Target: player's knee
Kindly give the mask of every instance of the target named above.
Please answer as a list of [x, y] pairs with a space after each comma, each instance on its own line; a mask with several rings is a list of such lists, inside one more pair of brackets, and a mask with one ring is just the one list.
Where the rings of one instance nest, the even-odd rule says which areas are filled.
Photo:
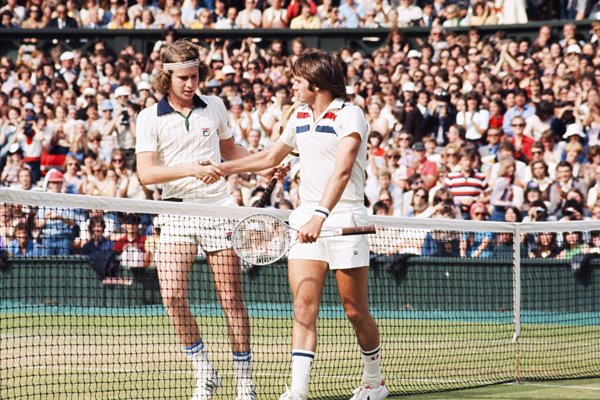
[[235, 311], [241, 310], [245, 308], [241, 294], [235, 291], [225, 291], [219, 294], [221, 304], [224, 309], [228, 310]]
[[371, 318], [370, 314], [359, 309], [353, 306], [345, 305], [345, 310], [347, 318], [353, 326], [363, 326]]
[[183, 297], [179, 291], [168, 290], [164, 291], [162, 295], [164, 304], [168, 308], [177, 308], [187, 306], [187, 302], [186, 300], [187, 296]]
[[303, 297], [295, 299], [294, 304], [294, 309], [295, 319], [303, 322], [304, 323], [309, 323], [316, 318], [318, 311], [318, 305], [311, 299]]

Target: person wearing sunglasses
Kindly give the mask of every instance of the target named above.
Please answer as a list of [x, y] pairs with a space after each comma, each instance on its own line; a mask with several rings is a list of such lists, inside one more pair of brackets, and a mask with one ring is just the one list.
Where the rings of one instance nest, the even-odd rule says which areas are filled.
[[513, 136], [508, 139], [512, 144], [515, 148], [514, 155], [515, 158], [526, 162], [532, 158], [531, 148], [534, 143], [534, 139], [524, 134], [525, 130], [526, 123], [524, 118], [520, 116], [515, 116], [511, 122], [511, 125]]
[[512, 136], [513, 134], [512, 121], [516, 116], [520, 116], [525, 120], [531, 116], [535, 114], [535, 108], [531, 105], [528, 102], [527, 94], [524, 89], [516, 89], [512, 92], [514, 95], [514, 106], [509, 108], [504, 115], [503, 124], [503, 130], [507, 135]]

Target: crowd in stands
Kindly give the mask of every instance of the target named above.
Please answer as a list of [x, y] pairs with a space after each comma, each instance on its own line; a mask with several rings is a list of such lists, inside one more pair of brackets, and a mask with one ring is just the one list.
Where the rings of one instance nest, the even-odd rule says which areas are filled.
[[[573, 24], [567, 23], [555, 38], [549, 26], [541, 26], [536, 38], [510, 37], [501, 31], [484, 36], [474, 27], [463, 33], [447, 31], [440, 19], [432, 25], [428, 38], [411, 47], [405, 40], [401, 30], [393, 29], [383, 45], [369, 55], [343, 47], [338, 53], [345, 66], [348, 98], [364, 108], [370, 126], [366, 202], [376, 215], [504, 221], [535, 221], [600, 219], [600, 53], [598, 45], [600, 22], [595, 20], [590, 31], [579, 37]], [[141, 185], [135, 169], [136, 118], [140, 110], [157, 102], [162, 97], [151, 85], [161, 67], [160, 54], [165, 45], [174, 39], [176, 30], [169, 30], [148, 55], [130, 44], [114, 54], [100, 38], [85, 50], [67, 49], [59, 43], [47, 51], [37, 47], [35, 41], [24, 40], [16, 57], [0, 57], [0, 185], [11, 188], [137, 199], [160, 199], [160, 187]], [[271, 145], [280, 135], [283, 115], [293, 102], [290, 66], [306, 46], [300, 37], [287, 44], [278, 40], [259, 44], [251, 38], [201, 43], [201, 59], [212, 69], [210, 79], [202, 85], [202, 92], [222, 97], [229, 112], [229, 124], [236, 142], [254, 152]], [[80, 215], [39, 210], [33, 215], [24, 216], [25, 211], [4, 204], [0, 214], [0, 247], [10, 248], [12, 254], [68, 254], [83, 250], [101, 224], [92, 222], [96, 210]], [[85, 26], [86, 17], [123, 14], [126, 21], [134, 20], [138, 13], [156, 21], [167, 20], [169, 16], [159, 10], [180, 11], [189, 17], [195, 9], [209, 10], [209, 20], [215, 20], [226, 4], [220, 0], [208, 5], [201, 1], [179, 3], [169, 0], [154, 7], [141, 0], [127, 8], [114, 1], [106, 10], [91, 0], [78, 10], [70, 0], [49, 12], [50, 21], [70, 14], [75, 26]], [[410, 245], [389, 246], [395, 252], [411, 251], [419, 254], [488, 257], [511, 246], [512, 238], [501, 235], [467, 235], [450, 240], [445, 233], [431, 232]], [[593, 248], [592, 237], [549, 237], [539, 235], [529, 241], [528, 256], [563, 256]], [[264, 190], [266, 177], [245, 174], [227, 177], [229, 190], [240, 206], [253, 206]], [[298, 205], [299, 169], [295, 165], [286, 180], [278, 184], [270, 202], [273, 207], [292, 209]], [[109, 215], [102, 228], [113, 243], [125, 236], [141, 250], [145, 247], [117, 215]], [[6, 7], [23, 22], [32, 19], [28, 12], [47, 3], [32, 1], [25, 10], [15, 0], [8, 0]], [[249, 0], [237, 15], [265, 15], [270, 8], [261, 7]], [[157, 234], [150, 218], [137, 224], [145, 240]], [[286, 25], [293, 8], [312, 8], [314, 3], [293, 1], [286, 8]], [[383, 14], [389, 19], [402, 7], [418, 7], [404, 0]], [[456, 4], [437, 0], [421, 6], [443, 9]], [[373, 1], [358, 6], [388, 7], [386, 1]], [[460, 8], [467, 19], [477, 3]], [[352, 1], [343, 1], [338, 10], [352, 9]], [[137, 264], [148, 265], [147, 256], [136, 256]], [[368, 20], [368, 11], [358, 19], [358, 26]], [[282, 8], [281, 0], [273, 0], [269, 6]], [[557, 248], [543, 250], [548, 240]], [[324, 1], [316, 10], [332, 7]], [[230, 22], [238, 20], [231, 11]]]
[[94, 0], [57, 2], [53, 0], [6, 0], [6, 5], [0, 8], [0, 28], [36, 28], [138, 29], [240, 29], [273, 28], [309, 29], [322, 28], [398, 28], [416, 26], [429, 27], [439, 25], [447, 27], [525, 23], [529, 20], [568, 19], [595, 19], [600, 7], [600, 2], [591, 0], [555, 1], [531, 0], [479, 0], [475, 1], [459, 0], [287, 0], [111, 0]]

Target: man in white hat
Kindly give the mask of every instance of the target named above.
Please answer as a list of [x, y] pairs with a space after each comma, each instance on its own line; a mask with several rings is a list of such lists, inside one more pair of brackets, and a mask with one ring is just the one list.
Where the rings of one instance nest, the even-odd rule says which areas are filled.
[[414, 49], [409, 51], [407, 55], [408, 63], [408, 70], [409, 68], [408, 74], [412, 77], [417, 70], [419, 70], [419, 66], [420, 68], [422, 53], [417, 50]]
[[61, 64], [61, 68], [59, 69], [58, 74], [62, 76], [65, 80], [69, 86], [69, 88], [73, 88], [73, 82], [77, 79], [79, 72], [75, 66], [75, 62], [74, 61], [75, 57], [73, 52], [69, 51], [64, 51], [61, 55], [59, 59]]
[[142, 81], [138, 82], [136, 87], [137, 89], [138, 99], [137, 103], [143, 108], [144, 108], [144, 103], [146, 99], [152, 95], [152, 85], [146, 80], [140, 80]]
[[567, 140], [567, 142], [577, 142], [582, 143], [586, 137], [584, 130], [582, 125], [578, 123], [575, 123], [567, 125], [566, 130], [563, 136], [563, 138]]

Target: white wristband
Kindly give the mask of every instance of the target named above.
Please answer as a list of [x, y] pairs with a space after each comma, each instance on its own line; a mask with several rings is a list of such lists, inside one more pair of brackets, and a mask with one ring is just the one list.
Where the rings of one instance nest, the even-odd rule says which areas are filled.
[[313, 212], [313, 215], [321, 218], [326, 219], [328, 218], [330, 214], [330, 210], [325, 207], [319, 206], [318, 207], [317, 206]]

